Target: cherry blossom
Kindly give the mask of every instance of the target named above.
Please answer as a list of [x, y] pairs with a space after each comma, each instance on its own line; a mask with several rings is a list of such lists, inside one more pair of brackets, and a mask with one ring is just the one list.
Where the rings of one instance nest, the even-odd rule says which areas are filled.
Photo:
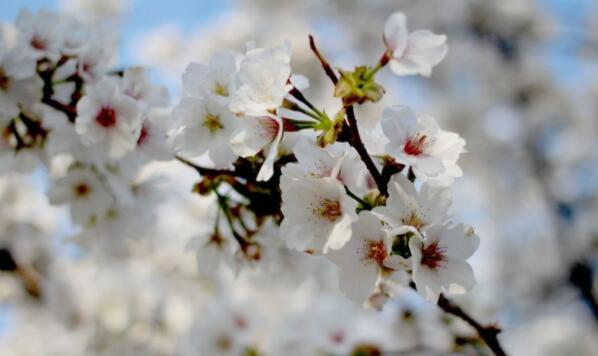
[[437, 35], [428, 30], [420, 30], [409, 33], [407, 29], [407, 22], [406, 17], [402, 12], [398, 12], [391, 15], [386, 22], [384, 29], [384, 41], [391, 55], [389, 66], [396, 75], [405, 75], [420, 74], [427, 77], [431, 75], [432, 68], [442, 61], [447, 54], [446, 35]]
[[175, 145], [181, 152], [196, 157], [208, 152], [210, 158], [216, 166], [225, 167], [231, 164], [237, 156], [233, 151], [229, 142], [232, 136], [236, 131], [240, 120], [228, 108], [225, 104], [211, 97], [207, 97], [200, 99], [191, 97], [187, 97], [182, 99], [173, 112], [173, 117], [179, 122], [182, 127], [175, 139]]
[[354, 149], [345, 143], [337, 143], [329, 145], [322, 149], [309, 140], [301, 140], [294, 146], [293, 151], [298, 162], [289, 164], [283, 168], [282, 179], [291, 179], [332, 177], [347, 186], [352, 192], [364, 194], [366, 189], [367, 176], [367, 172], [363, 163], [359, 158]]
[[277, 47], [267, 48], [257, 48], [251, 49], [245, 54], [233, 83], [233, 92], [230, 104], [231, 110], [236, 113], [242, 113], [253, 116], [259, 116], [272, 111], [281, 105], [283, 99], [292, 86], [288, 82], [291, 75], [290, 61], [291, 55], [291, 47], [289, 41]]
[[116, 81], [109, 77], [105, 77], [96, 84], [88, 88], [87, 94], [81, 99], [77, 107], [78, 117], [76, 123], [76, 129], [85, 145], [92, 146], [107, 152], [108, 156], [115, 158], [121, 157], [134, 148], [139, 138], [141, 127], [141, 111], [135, 100], [122, 93]]
[[238, 68], [241, 55], [230, 51], [224, 51], [214, 54], [210, 59], [208, 64], [194, 63], [189, 64], [182, 77], [183, 86], [187, 95], [195, 97], [199, 97], [214, 96], [223, 100], [229, 100], [233, 89], [233, 81], [237, 73]]
[[389, 142], [385, 146], [387, 152], [399, 162], [410, 166], [417, 177], [426, 180], [430, 178], [439, 178], [447, 172], [447, 166], [451, 169], [450, 176], [459, 176], [459, 171], [455, 166], [456, 160], [463, 149], [464, 141], [457, 136], [442, 133], [435, 119], [430, 116], [417, 115], [409, 108], [402, 106], [394, 106], [385, 109], [381, 123], [383, 131]]
[[471, 289], [476, 283], [472, 268], [466, 261], [477, 249], [479, 245], [479, 238], [470, 227], [459, 225], [452, 227], [448, 227], [441, 225], [434, 225], [427, 229], [424, 239], [419, 234], [410, 239], [409, 246], [412, 256], [413, 278], [418, 291], [427, 299], [433, 302], [437, 301], [442, 290], [451, 293], [463, 293]]
[[364, 211], [360, 213], [357, 220], [353, 223], [351, 238], [342, 248], [329, 252], [326, 256], [339, 267], [339, 278], [340, 288], [351, 298], [362, 303], [373, 293], [379, 276], [382, 270], [389, 269], [386, 265], [391, 257], [392, 245], [391, 240], [383, 226], [382, 222], [371, 212]]
[[41, 59], [45, 57], [54, 60], [58, 58], [59, 54], [60, 39], [61, 33], [59, 32], [60, 18], [59, 14], [46, 10], [41, 10], [34, 14], [28, 10], [22, 10], [17, 17], [15, 24], [19, 31], [18, 46], [22, 48], [32, 55], [37, 59]]
[[19, 114], [19, 105], [30, 106], [34, 101], [41, 99], [41, 81], [34, 77], [36, 66], [35, 58], [24, 51], [14, 48], [9, 50], [0, 35], [0, 122], [4, 122]]
[[376, 207], [373, 211], [380, 216], [387, 225], [389, 230], [396, 234], [401, 234], [410, 231], [416, 231], [423, 232], [432, 225], [445, 223], [448, 219], [448, 211], [452, 202], [451, 190], [445, 187], [436, 187], [424, 182], [419, 191], [414, 186], [403, 174], [396, 174], [389, 183], [389, 196], [386, 206]]
[[261, 181], [268, 180], [272, 177], [274, 162], [278, 155], [278, 149], [283, 133], [283, 127], [280, 118], [274, 115], [268, 114], [260, 116], [249, 116], [238, 120], [238, 128], [231, 138], [230, 144], [234, 152], [241, 157], [247, 157], [255, 155], [260, 152], [264, 152], [264, 161], [258, 173], [257, 179]]
[[69, 204], [72, 218], [75, 222], [85, 225], [95, 223], [107, 214], [114, 201], [105, 185], [100, 179], [97, 173], [90, 169], [79, 167], [74, 167], [70, 169], [65, 177], [58, 178], [49, 192], [49, 198], [51, 203], [56, 204]]
[[303, 179], [281, 184], [282, 196], [282, 203], [281, 210], [285, 217], [281, 225], [281, 236], [289, 248], [300, 250], [306, 250], [314, 252], [326, 252], [330, 249], [339, 249], [350, 239], [351, 222], [356, 216], [355, 211], [356, 203], [346, 195], [342, 184], [333, 178], [322, 178], [318, 179]]

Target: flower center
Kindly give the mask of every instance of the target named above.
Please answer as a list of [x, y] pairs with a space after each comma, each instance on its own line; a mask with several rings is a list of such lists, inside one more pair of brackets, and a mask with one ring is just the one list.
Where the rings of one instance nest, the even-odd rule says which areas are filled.
[[342, 216], [342, 211], [340, 203], [337, 201], [333, 201], [328, 199], [324, 199], [321, 203], [320, 207], [316, 211], [319, 216], [328, 220], [332, 222], [336, 221], [338, 218]]
[[74, 186], [74, 191], [77, 197], [84, 197], [88, 195], [91, 191], [91, 190], [90, 186], [83, 182], [81, 182]]
[[346, 338], [346, 337], [345, 333], [341, 330], [336, 330], [330, 334], [330, 341], [334, 344], [341, 344]]
[[30, 44], [31, 44], [32, 47], [38, 50], [42, 50], [46, 49], [46, 44], [44, 40], [37, 36], [34, 36], [31, 40]]
[[221, 123], [219, 115], [207, 114], [204, 119], [204, 121], [203, 126], [207, 127], [209, 131], [213, 134], [217, 131], [224, 128], [224, 127]]
[[10, 82], [10, 79], [6, 74], [3, 68], [0, 67], [0, 90], [6, 91], [7, 90], [8, 90]]
[[385, 260], [388, 254], [384, 241], [367, 240], [364, 243], [363, 249], [360, 251], [362, 254], [362, 260], [367, 263], [368, 262], [374, 262], [381, 266]]
[[445, 252], [446, 254], [446, 248], [442, 248], [438, 246], [438, 242], [435, 242], [422, 249], [422, 255], [421, 264], [435, 270], [441, 267], [442, 263], [446, 261]]
[[231, 338], [227, 335], [221, 335], [223, 336], [218, 337], [216, 341], [217, 349], [223, 351], [227, 351], [231, 349], [233, 345], [233, 342]]
[[114, 109], [109, 107], [102, 107], [100, 111], [96, 117], [96, 122], [100, 125], [106, 128], [110, 128], [116, 125], [116, 113]]
[[401, 222], [405, 225], [411, 226], [419, 230], [425, 225], [424, 221], [422, 221], [416, 212], [411, 212], [407, 217], [402, 219]]
[[404, 152], [409, 155], [417, 156], [423, 153], [426, 144], [428, 140], [426, 135], [422, 135], [418, 133], [407, 141], [404, 146]]
[[214, 90], [214, 93], [219, 96], [228, 97], [229, 95], [229, 93], [226, 87], [219, 83], [216, 83], [213, 90]]

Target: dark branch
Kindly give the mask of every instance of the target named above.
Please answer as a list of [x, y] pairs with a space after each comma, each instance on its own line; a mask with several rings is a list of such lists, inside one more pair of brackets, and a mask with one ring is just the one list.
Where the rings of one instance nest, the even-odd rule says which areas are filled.
[[174, 157], [179, 161], [196, 170], [200, 175], [213, 177], [223, 175], [235, 176], [235, 172], [230, 170], [218, 169], [209, 168], [200, 166], [178, 155]]
[[351, 105], [345, 107], [348, 123], [351, 129], [351, 138], [349, 141], [350, 145], [355, 148], [377, 185], [381, 195], [387, 195], [387, 180], [385, 181], [379, 171], [368, 152], [361, 138], [358, 128], [353, 106]]
[[323, 56], [319, 51], [316, 46], [314, 38], [312, 35], [309, 35], [309, 42], [311, 50], [312, 50], [318, 59], [326, 74], [330, 79], [333, 83], [335, 86], [338, 81], [338, 80], [337, 76], [327, 60]]
[[441, 294], [437, 303], [440, 308], [447, 313], [455, 316], [463, 320], [475, 329], [479, 336], [493, 352], [497, 356], [506, 356], [506, 354], [499, 343], [498, 336], [501, 330], [495, 325], [491, 324], [486, 326], [482, 325], [457, 305]]

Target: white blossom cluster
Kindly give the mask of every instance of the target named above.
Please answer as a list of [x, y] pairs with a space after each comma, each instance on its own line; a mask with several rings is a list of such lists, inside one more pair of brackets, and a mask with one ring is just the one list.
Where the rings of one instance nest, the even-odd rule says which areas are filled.
[[[119, 254], [136, 243], [127, 238], [145, 237], [156, 224], [158, 207], [164, 198], [160, 181], [143, 175], [143, 169], [156, 163], [177, 160], [201, 174], [193, 192], [209, 197], [213, 220], [186, 247], [196, 253], [200, 276], [218, 280], [222, 274], [262, 273], [306, 285], [310, 274], [325, 274], [326, 293], [316, 294], [282, 308], [274, 317], [260, 307], [256, 296], [240, 301], [222, 294], [200, 312], [191, 329], [178, 328], [175, 336], [188, 335], [179, 348], [181, 355], [308, 355], [312, 354], [369, 355], [450, 350], [454, 341], [436, 343], [458, 332], [449, 332], [434, 306], [450, 294], [467, 292], [475, 286], [474, 272], [467, 261], [478, 248], [479, 238], [471, 227], [453, 222], [450, 212], [453, 182], [463, 174], [457, 162], [466, 143], [457, 133], [442, 130], [432, 116], [417, 114], [405, 105], [387, 106], [372, 132], [365, 132], [353, 109], [361, 104], [378, 102], [385, 92], [374, 76], [387, 65], [397, 76], [416, 75], [429, 76], [447, 54], [446, 36], [423, 30], [408, 32], [403, 13], [392, 14], [383, 29], [384, 51], [379, 63], [350, 70], [333, 69], [311, 40], [313, 52], [334, 84], [339, 106], [332, 116], [309, 101], [302, 92], [309, 85], [306, 78], [291, 71], [291, 42], [263, 49], [250, 42], [244, 52], [225, 51], [215, 54], [207, 64], [190, 63], [182, 77], [183, 97], [171, 108], [167, 90], [150, 82], [147, 71], [141, 67], [113, 70], [114, 48], [100, 30], [85, 25], [72, 17], [43, 10], [35, 13], [24, 10], [17, 18], [13, 38], [4, 33], [0, 38], [0, 169], [28, 173], [43, 165], [53, 180], [46, 195], [50, 204], [67, 206], [83, 252], [100, 245], [105, 252]], [[173, 298], [168, 292], [142, 301], [152, 313], [137, 312], [133, 289], [161, 289], [174, 281], [155, 282], [123, 263], [123, 276], [144, 280], [137, 285], [122, 284], [104, 300], [93, 293], [83, 298], [102, 312], [94, 335], [117, 335], [133, 327], [138, 320], [168, 323], [167, 310]], [[86, 306], [68, 304], [70, 288], [46, 287], [46, 297], [69, 317], [88, 324]], [[36, 265], [32, 261], [16, 257], [14, 268], [25, 281], [37, 280], [23, 267]], [[378, 150], [369, 152], [360, 136], [379, 131]], [[414, 337], [430, 328], [444, 334], [433, 341]], [[431, 303], [410, 307], [418, 298], [412, 288]], [[88, 271], [79, 277], [89, 283], [97, 276]], [[276, 290], [276, 283], [270, 280], [264, 291]], [[62, 266], [51, 267], [58, 281]], [[9, 243], [12, 255], [19, 249]], [[88, 284], [91, 292], [102, 288]], [[74, 290], [71, 295], [86, 295]]]

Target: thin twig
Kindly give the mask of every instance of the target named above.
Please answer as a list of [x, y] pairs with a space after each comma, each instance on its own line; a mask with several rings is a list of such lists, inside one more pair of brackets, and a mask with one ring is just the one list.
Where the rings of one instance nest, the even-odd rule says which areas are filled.
[[351, 146], [355, 148], [363, 162], [375, 181], [381, 194], [387, 196], [387, 183], [383, 178], [368, 152], [361, 138], [358, 128], [353, 106], [350, 105], [345, 107], [348, 122], [351, 129], [351, 138], [349, 142]]
[[461, 308], [442, 294], [441, 294], [437, 303], [440, 308], [447, 313], [458, 317], [466, 322], [475, 329], [479, 336], [496, 356], [506, 356], [505, 352], [502, 348], [498, 339], [498, 335], [501, 331], [497, 326], [492, 324], [485, 326], [478, 322]]
[[311, 50], [312, 50], [318, 59], [326, 74], [330, 79], [334, 85], [336, 85], [338, 81], [337, 75], [335, 73], [333, 69], [327, 60], [323, 56], [319, 51], [316, 46], [314, 38], [312, 35], [309, 35], [309, 42]]
[[216, 169], [204, 167], [198, 165], [176, 154], [175, 158], [179, 161], [196, 170], [200, 175], [205, 176], [214, 176], [225, 175], [234, 176], [236, 175], [234, 171], [221, 169]]
[[372, 205], [360, 198], [354, 193], [346, 186], [344, 186], [346, 191], [347, 195], [359, 203], [367, 210], [371, 210], [373, 207]]
[[[355, 148], [363, 162], [375, 181], [381, 195], [387, 195], [387, 182], [384, 181], [381, 175], [371, 157], [368, 153], [362, 140], [359, 132], [355, 115], [354, 109], [352, 105], [344, 105], [347, 117], [348, 124], [351, 129], [351, 137], [348, 143]], [[321, 65], [327, 75], [334, 84], [339, 80], [328, 62], [318, 49], [315, 43], [313, 36], [309, 34], [310, 47], [320, 62]]]

